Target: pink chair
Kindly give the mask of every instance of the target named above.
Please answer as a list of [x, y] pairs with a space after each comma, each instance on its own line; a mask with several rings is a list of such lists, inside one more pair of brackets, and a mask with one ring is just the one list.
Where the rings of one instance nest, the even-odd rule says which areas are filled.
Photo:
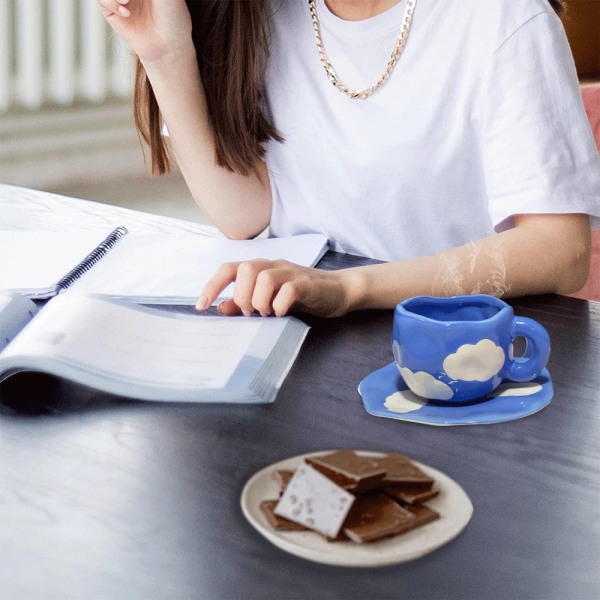
[[[584, 299], [600, 301], [600, 230], [592, 231], [592, 257], [590, 273], [588, 280], [583, 288], [572, 296]], [[589, 119], [599, 152], [600, 152], [600, 83], [580, 86], [586, 112]]]

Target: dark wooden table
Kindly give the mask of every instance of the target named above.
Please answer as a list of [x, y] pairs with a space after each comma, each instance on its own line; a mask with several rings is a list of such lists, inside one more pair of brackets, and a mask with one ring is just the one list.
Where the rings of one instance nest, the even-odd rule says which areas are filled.
[[[5, 599], [38, 598], [217, 598], [528, 598], [600, 598], [600, 305], [566, 297], [542, 296], [514, 301], [516, 313], [537, 319], [548, 328], [553, 343], [549, 367], [556, 391], [552, 403], [539, 413], [517, 421], [493, 425], [440, 428], [373, 417], [365, 412], [356, 388], [362, 377], [391, 361], [392, 311], [359, 312], [338, 320], [309, 319], [311, 331], [274, 404], [248, 406], [159, 404], [125, 401], [41, 375], [21, 374], [0, 385], [0, 596]], [[284, 553], [259, 535], [244, 518], [239, 507], [241, 489], [249, 477], [264, 466], [296, 454], [335, 448], [354, 448], [403, 452], [446, 473], [462, 485], [474, 503], [473, 520], [458, 538], [422, 559], [388, 568], [352, 569], [321, 565]]]

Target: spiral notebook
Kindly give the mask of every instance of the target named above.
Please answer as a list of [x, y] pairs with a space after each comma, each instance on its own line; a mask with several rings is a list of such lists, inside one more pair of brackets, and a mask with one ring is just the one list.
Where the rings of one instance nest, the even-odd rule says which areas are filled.
[[[249, 260], [256, 258], [283, 259], [304, 266], [314, 266], [327, 250], [327, 239], [319, 233], [277, 238], [258, 238], [251, 240], [232, 240], [189, 233], [168, 234], [150, 233], [131, 233], [124, 227], [117, 227], [109, 231], [61, 232], [31, 231], [3, 231], [0, 237], [0, 290], [15, 292], [33, 299], [48, 299], [68, 289], [110, 296], [147, 304], [195, 304], [205, 283], [222, 263]], [[232, 286], [228, 287], [217, 301], [232, 296]]]

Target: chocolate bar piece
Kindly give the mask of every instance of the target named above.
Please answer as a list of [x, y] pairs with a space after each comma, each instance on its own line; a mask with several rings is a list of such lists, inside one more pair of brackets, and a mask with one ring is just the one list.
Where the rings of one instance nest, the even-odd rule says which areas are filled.
[[280, 496], [284, 492], [289, 482], [293, 476], [295, 471], [291, 470], [276, 470], [273, 476], [277, 482], [279, 486], [279, 490]]
[[405, 456], [399, 453], [390, 453], [381, 457], [376, 457], [372, 459], [378, 467], [386, 471], [383, 483], [385, 487], [404, 487], [430, 489], [433, 484], [434, 480], [425, 473]]
[[387, 470], [369, 457], [360, 456], [351, 450], [341, 450], [324, 455], [309, 457], [304, 460], [317, 470], [343, 488], [354, 493], [359, 493], [381, 487]]
[[371, 542], [382, 538], [399, 534], [414, 528], [417, 518], [413, 513], [402, 507], [384, 494], [375, 494], [358, 497], [345, 521], [342, 529], [345, 535], [353, 541], [359, 543]]
[[413, 528], [420, 527], [438, 519], [440, 515], [432, 509], [424, 505], [414, 504], [416, 505], [406, 505], [402, 508], [404, 508], [415, 516], [416, 520]]
[[[265, 500], [261, 502], [260, 507], [261, 510], [265, 516], [269, 525], [274, 529], [280, 531], [311, 531], [305, 526], [275, 514], [274, 509], [279, 501], [277, 498], [273, 500]], [[336, 537], [332, 537], [322, 536], [329, 542], [335, 542], [346, 541], [349, 539], [341, 530]]]
[[274, 510], [275, 514], [305, 526], [320, 533], [326, 537], [333, 538], [337, 536], [348, 513], [355, 500], [354, 496], [309, 465], [303, 464], [295, 472]]
[[307, 527], [289, 520], [274, 513], [274, 509], [278, 502], [278, 500], [265, 500], [260, 503], [260, 508], [267, 520], [270, 526], [274, 529], [282, 531], [306, 531]]
[[417, 487], [413, 488], [386, 488], [382, 491], [387, 495], [393, 499], [400, 501], [407, 504], [421, 504], [435, 497], [439, 494], [439, 490], [432, 488], [429, 490]]

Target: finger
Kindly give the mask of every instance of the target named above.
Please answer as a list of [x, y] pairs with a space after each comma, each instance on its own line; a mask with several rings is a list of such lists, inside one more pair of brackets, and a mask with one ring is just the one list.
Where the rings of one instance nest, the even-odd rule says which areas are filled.
[[228, 285], [236, 280], [239, 263], [225, 263], [219, 267], [215, 273], [207, 282], [202, 290], [198, 301], [196, 305], [196, 310], [204, 310], [212, 305], [221, 293]]
[[252, 298], [257, 277], [265, 262], [256, 260], [243, 262], [239, 265], [234, 287], [233, 299], [235, 303], [242, 311], [244, 315], [249, 316], [253, 313], [254, 309], [252, 303]]
[[225, 300], [220, 303], [217, 307], [217, 311], [221, 314], [225, 316], [238, 316], [242, 314], [241, 309], [237, 306], [233, 300], [229, 299], [230, 300]]
[[[257, 259], [241, 263], [238, 268], [234, 289], [233, 299], [247, 317], [252, 314], [256, 308], [253, 302], [258, 279], [263, 277], [263, 273], [279, 268], [283, 263], [280, 261], [274, 261], [262, 259]], [[270, 310], [270, 297], [264, 302], [260, 302], [264, 310]], [[270, 276], [267, 276], [265, 280], [269, 280]]]
[[111, 16], [117, 14], [124, 17], [129, 17], [131, 14], [130, 10], [126, 6], [129, 2], [129, 0], [98, 0], [102, 11], [105, 17]]
[[268, 316], [273, 313], [272, 301], [274, 296], [279, 289], [292, 275], [288, 269], [278, 268], [272, 268], [261, 271], [256, 278], [256, 281], [252, 297], [252, 307], [263, 316]]
[[284, 316], [290, 312], [298, 302], [299, 298], [299, 293], [297, 285], [293, 281], [288, 281], [282, 284], [272, 302], [272, 307], [275, 315], [278, 317]]

